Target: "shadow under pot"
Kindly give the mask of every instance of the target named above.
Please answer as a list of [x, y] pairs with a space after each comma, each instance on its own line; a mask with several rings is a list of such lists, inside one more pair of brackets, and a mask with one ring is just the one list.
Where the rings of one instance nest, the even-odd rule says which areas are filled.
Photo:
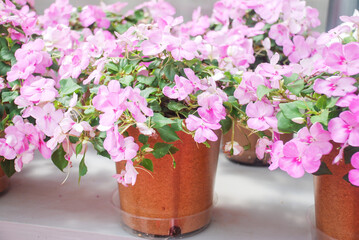
[[[234, 141], [238, 142], [242, 146], [246, 146], [250, 144], [250, 149], [245, 150], [242, 154], [236, 155], [232, 155], [229, 153], [225, 153], [226, 158], [235, 163], [238, 163], [243, 165], [256, 166], [269, 166], [268, 162], [269, 160], [269, 154], [266, 154], [264, 158], [260, 160], [257, 158], [255, 150], [256, 148], [256, 144], [259, 138], [256, 134], [254, 134], [249, 130], [245, 128], [239, 126], [235, 126], [234, 135]], [[231, 141], [232, 131], [232, 127], [227, 133], [223, 135], [222, 142], [223, 148], [226, 143]], [[293, 138], [293, 134], [281, 134], [280, 139], [285, 143], [289, 141]], [[268, 131], [264, 131], [268, 135], [272, 134]]]
[[332, 152], [328, 155], [323, 156], [322, 161], [324, 161], [333, 175], [326, 175], [314, 176], [315, 206], [316, 226], [321, 233], [314, 237], [319, 240], [335, 239], [346, 240], [359, 240], [359, 187], [353, 186], [342, 178], [353, 168], [350, 164], [345, 164], [344, 160], [341, 160], [338, 165], [333, 165], [332, 162], [338, 153], [339, 144], [334, 144]]
[[[167, 155], [159, 159], [155, 159], [151, 154], [148, 158], [152, 160], [154, 169], [151, 174], [138, 169], [139, 174], [135, 185], [126, 187], [119, 183], [119, 190], [121, 217], [124, 225], [132, 230], [139, 235], [146, 237], [165, 237], [169, 236], [176, 237], [193, 234], [202, 230], [210, 223], [212, 211], [214, 184], [220, 145], [219, 141], [215, 142], [210, 142], [211, 147], [207, 148], [204, 144], [198, 144], [193, 140], [192, 136], [182, 132], [176, 132], [181, 140], [171, 143], [175, 147], [179, 149], [173, 156], [176, 162], [176, 168], [173, 167], [173, 161], [171, 157]], [[153, 148], [154, 144], [158, 142], [163, 142], [159, 136], [157, 138], [149, 137], [148, 144]], [[139, 132], [136, 129], [132, 128], [128, 130], [130, 136], [138, 139]], [[124, 167], [124, 161], [115, 164], [119, 174]], [[140, 147], [143, 145], [138, 143]]]

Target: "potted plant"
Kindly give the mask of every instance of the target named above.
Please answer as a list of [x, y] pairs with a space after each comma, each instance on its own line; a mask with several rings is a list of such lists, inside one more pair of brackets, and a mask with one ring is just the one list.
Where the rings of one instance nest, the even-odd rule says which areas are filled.
[[[285, 143], [277, 137], [271, 139], [266, 136], [259, 139], [256, 151], [258, 156], [263, 157], [265, 153], [270, 155], [270, 171], [279, 168], [285, 171], [292, 177], [299, 178], [306, 172], [314, 174], [316, 223], [318, 229], [331, 237], [338, 239], [357, 239], [359, 235], [357, 214], [359, 208], [357, 200], [359, 196], [358, 165], [357, 117], [358, 109], [358, 78], [359, 46], [357, 32], [358, 16], [341, 18], [345, 23], [319, 36], [312, 46], [317, 51], [310, 57], [303, 59], [298, 63], [292, 63], [288, 65], [277, 65], [279, 55], [272, 56], [271, 63], [260, 63], [254, 71], [264, 76], [264, 83], [258, 86], [252, 96], [256, 98], [250, 100], [241, 113], [247, 126], [257, 131], [268, 130], [285, 133], [293, 133], [297, 136]], [[295, 49], [302, 47], [300, 43], [295, 43]]]
[[[318, 11], [306, 5], [305, 1], [296, 1], [290, 2], [281, 0], [273, 2], [239, 1], [228, 1], [222, 0], [215, 2], [211, 18], [200, 15], [200, 8], [193, 13], [193, 20], [185, 24], [182, 29], [202, 44], [201, 53], [204, 57], [218, 59], [220, 67], [226, 70], [228, 75], [233, 74], [239, 84], [234, 94], [238, 99], [240, 105], [246, 105], [251, 101], [255, 100], [255, 93], [258, 86], [264, 84], [264, 79], [267, 75], [254, 71], [260, 63], [268, 62], [275, 53], [279, 54], [278, 64], [285, 65], [297, 62], [312, 55], [315, 51], [313, 44], [317, 33], [312, 30], [319, 25]], [[250, 165], [268, 165], [265, 159], [259, 160], [256, 156], [255, 147], [259, 137], [239, 121], [233, 122], [234, 126], [227, 134], [223, 135], [223, 145], [227, 158], [233, 161]], [[283, 134], [283, 140], [291, 140], [291, 134]], [[293, 45], [301, 42], [300, 48], [294, 49]], [[265, 131], [265, 135], [272, 136], [271, 132]], [[243, 74], [238, 72], [243, 70]]]
[[5, 60], [6, 67], [2, 76], [2, 103], [11, 106], [5, 109], [6, 115], [2, 123], [4, 137], [0, 139], [0, 153], [5, 159], [2, 163], [7, 174], [21, 171], [23, 165], [30, 162], [36, 149], [63, 171], [75, 164], [79, 164], [79, 179], [88, 172], [85, 157], [89, 145], [93, 146], [99, 155], [107, 157], [116, 162], [118, 173], [114, 176], [119, 183], [122, 217], [125, 224], [135, 230], [150, 235], [173, 236], [197, 231], [208, 225], [211, 213], [214, 180], [218, 156], [220, 134], [228, 130], [236, 116], [229, 116], [228, 100], [233, 94], [233, 87], [237, 82], [225, 75], [217, 60], [206, 58], [199, 54], [200, 44], [181, 32], [182, 17], [173, 18], [174, 8], [164, 1], [148, 2], [123, 15], [117, 12], [124, 6], [120, 4], [108, 6], [87, 6], [74, 10], [68, 1], [58, 1], [45, 10], [44, 16], [38, 16], [31, 11], [26, 1], [19, 1], [0, 3], [0, 11], [3, 21], [1, 37], [8, 55], [1, 54], [2, 58], [9, 57], [12, 61]]

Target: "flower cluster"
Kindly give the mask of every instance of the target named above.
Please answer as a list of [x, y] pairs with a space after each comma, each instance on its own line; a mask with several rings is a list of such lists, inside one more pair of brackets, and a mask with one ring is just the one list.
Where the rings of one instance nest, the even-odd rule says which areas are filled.
[[[145, 3], [126, 13], [121, 15], [122, 4], [91, 6], [75, 9], [66, 1], [56, 1], [41, 16], [37, 16], [26, 2], [15, 2], [7, 1], [0, 5], [1, 20], [5, 30], [0, 36], [1, 46], [1, 63], [6, 67], [0, 72], [2, 91], [2, 125], [5, 135], [1, 139], [0, 155], [6, 160], [1, 162], [2, 166], [14, 164], [16, 172], [20, 172], [23, 164], [33, 160], [33, 153], [37, 148], [46, 158], [50, 158], [60, 170], [73, 166], [74, 156], [83, 155], [79, 164], [79, 176], [84, 176], [87, 171], [85, 156], [89, 144], [93, 145], [98, 154], [110, 158], [116, 162], [124, 161], [126, 166], [120, 174], [114, 176], [122, 185], [135, 184], [139, 168], [146, 168], [152, 170], [147, 157], [151, 153], [156, 159], [175, 152], [171, 143], [179, 139], [176, 131], [183, 131], [193, 136], [196, 142], [205, 144], [209, 141], [218, 141], [218, 136], [215, 130], [228, 128], [226, 103], [236, 82], [228, 78], [216, 60], [200, 55], [201, 44], [196, 41], [193, 34], [188, 34], [182, 17], [174, 17], [175, 11], [173, 7], [164, 1], [153, 1]], [[147, 145], [148, 138], [158, 134], [164, 142], [160, 147]], [[33, 31], [29, 32], [22, 22], [24, 18], [29, 20], [35, 18]], [[140, 134], [137, 139], [127, 134], [135, 128]], [[205, 25], [199, 32], [203, 34], [211, 26]], [[8, 176], [14, 172], [7, 168]], [[198, 14], [198, 18], [205, 19]]]
[[[294, 62], [288, 54], [291, 63], [287, 65], [279, 64], [279, 54], [275, 52], [269, 63], [260, 63], [255, 69], [244, 72], [242, 80], [234, 92], [240, 106], [245, 106], [245, 112], [237, 112], [240, 117], [239, 125], [247, 127], [261, 136], [257, 145], [257, 155], [261, 160], [266, 152], [270, 157], [270, 171], [279, 168], [295, 178], [303, 176], [305, 172], [316, 174], [329, 174], [330, 170], [322, 160], [323, 156], [327, 155], [335, 148], [339, 148], [339, 154], [333, 160], [333, 164], [352, 164], [353, 168], [344, 178], [354, 185], [358, 186], [357, 153], [351, 158], [344, 154], [347, 150], [357, 152], [359, 132], [357, 115], [359, 114], [358, 95], [358, 89], [357, 85], [359, 69], [358, 61], [359, 57], [356, 17], [341, 17], [345, 23], [311, 41], [312, 47], [305, 47], [306, 50], [317, 49], [309, 54], [304, 54]], [[295, 138], [285, 143], [277, 135], [282, 133], [295, 133]], [[340, 32], [330, 42], [322, 41], [335, 32]], [[293, 42], [297, 50], [301, 48], [301, 42], [296, 41], [294, 35]], [[263, 130], [270, 130], [274, 136], [268, 136]], [[284, 43], [283, 50], [286, 56], [286, 48]]]

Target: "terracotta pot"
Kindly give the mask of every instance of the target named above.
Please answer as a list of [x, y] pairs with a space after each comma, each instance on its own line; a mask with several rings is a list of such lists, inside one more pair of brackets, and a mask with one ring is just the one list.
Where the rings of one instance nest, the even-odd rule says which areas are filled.
[[[212, 148], [208, 148], [204, 145], [195, 143], [191, 136], [181, 132], [176, 132], [181, 140], [171, 143], [180, 150], [173, 155], [176, 162], [176, 168], [173, 168], [172, 159], [169, 155], [160, 159], [150, 158], [153, 162], [154, 168], [152, 175], [140, 170], [135, 186], [124, 187], [119, 183], [120, 207], [123, 213], [122, 218], [125, 225], [134, 230], [148, 235], [165, 236], [176, 236], [193, 232], [203, 229], [209, 224], [211, 217], [211, 211], [213, 203], [213, 191], [219, 151], [219, 141], [210, 144]], [[152, 148], [156, 142], [163, 142], [159, 137], [155, 138], [150, 138], [148, 142]], [[130, 129], [129, 134], [137, 139], [139, 133], [134, 129]], [[124, 166], [124, 163], [120, 162], [116, 166], [119, 173]]]
[[[331, 165], [334, 158], [338, 153], [337, 149], [338, 145], [334, 145], [333, 150], [329, 155], [324, 156], [322, 160], [326, 163], [333, 175], [328, 175], [314, 176], [315, 202], [315, 206], [316, 224], [318, 229], [327, 235], [333, 238], [343, 240], [355, 240], [359, 239], [359, 188], [353, 186], [342, 178], [352, 168], [350, 164], [345, 164], [343, 159], [338, 165]], [[318, 237], [319, 240], [329, 239], [325, 237]]]
[[0, 194], [4, 192], [8, 189], [9, 185], [9, 179], [3, 171], [1, 167], [0, 168]]
[[[257, 141], [260, 138], [256, 134], [252, 134], [248, 129], [242, 127], [236, 126], [234, 133], [234, 140], [242, 146], [246, 146], [250, 143], [251, 148], [243, 152], [242, 154], [233, 156], [228, 153], [225, 153], [226, 158], [234, 162], [246, 165], [257, 166], [268, 166], [268, 159], [269, 161], [268, 155], [263, 158], [265, 159], [260, 160], [256, 157], [255, 148]], [[231, 141], [232, 129], [230, 131], [223, 135], [222, 144], [225, 145], [225, 143]], [[280, 139], [286, 142], [293, 138], [293, 134], [282, 134]], [[266, 134], [270, 135], [270, 132], [266, 132]]]

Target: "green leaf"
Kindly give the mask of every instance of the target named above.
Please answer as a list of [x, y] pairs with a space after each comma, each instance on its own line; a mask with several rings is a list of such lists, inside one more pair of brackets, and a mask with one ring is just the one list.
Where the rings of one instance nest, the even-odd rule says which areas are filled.
[[313, 102], [299, 101], [295, 101], [295, 103], [298, 108], [299, 109], [312, 110], [312, 111], [314, 110], [314, 106]]
[[153, 172], [153, 164], [152, 160], [145, 158], [145, 160], [144, 158], [140, 164], [142, 166], [146, 169]]
[[0, 76], [5, 76], [7, 73], [8, 72], [11, 70], [11, 66], [8, 65], [0, 61]]
[[155, 69], [161, 64], [161, 60], [159, 59], [154, 60], [153, 63], [152, 61], [148, 67], [148, 69], [151, 69], [149, 70]]
[[280, 111], [276, 116], [276, 117], [278, 121], [278, 130], [281, 132], [286, 133], [290, 133], [295, 132], [301, 129], [301, 128], [305, 126], [304, 124], [299, 124], [295, 123], [290, 119], [286, 118], [282, 111]]
[[104, 140], [102, 139], [106, 137], [104, 135], [103, 138], [99, 137], [95, 137], [91, 142], [94, 147], [94, 148], [97, 152], [97, 154], [105, 157], [111, 159], [111, 157], [108, 152], [107, 152], [103, 146], [103, 145]]
[[141, 75], [138, 75], [137, 77], [137, 81], [144, 84], [149, 85], [151, 85], [154, 81], [156, 78], [155, 76], [151, 76], [149, 77]]
[[183, 109], [188, 108], [183, 104], [178, 102], [172, 101], [171, 100], [168, 104], [167, 108], [168, 106], [168, 110], [169, 109], [176, 112], [181, 111]]
[[273, 91], [274, 91], [274, 89], [270, 89], [263, 85], [259, 85], [257, 88], [257, 89], [256, 93], [259, 100], [261, 100], [264, 96]]
[[232, 125], [232, 119], [227, 116], [226, 117], [226, 118], [220, 121], [221, 127], [222, 125], [222, 131], [224, 135], [226, 133], [231, 129]]
[[67, 95], [71, 94], [79, 89], [81, 89], [81, 85], [80, 87], [72, 78], [67, 78], [69, 79], [64, 79], [60, 80], [61, 92], [62, 95]]
[[16, 172], [15, 169], [14, 160], [3, 160], [5, 161], [0, 161], [0, 164], [2, 169], [7, 176], [10, 177]]
[[183, 119], [174, 119], [175, 123], [171, 124], [171, 128], [175, 131], [183, 131], [183, 129], [182, 125]]
[[134, 77], [132, 75], [128, 75], [119, 79], [120, 83], [126, 86], [128, 86], [134, 81]]
[[180, 150], [176, 147], [172, 146], [171, 147], [169, 150], [170, 153], [173, 154], [174, 154]]
[[293, 82], [297, 80], [299, 76], [300, 75], [293, 73], [295, 74], [293, 74], [289, 77], [283, 76], [284, 81], [284, 85], [288, 85], [288, 84]]
[[164, 73], [168, 80], [172, 81], [173, 83], [174, 79], [175, 74], [176, 76], [176, 72], [174, 66], [175, 65], [168, 65], [170, 64], [166, 65], [164, 69]]
[[95, 113], [95, 108], [94, 107], [90, 107], [90, 108], [85, 109], [84, 114], [87, 115]]
[[327, 97], [324, 95], [320, 97], [317, 101], [316, 106], [320, 109], [325, 109], [327, 105]]
[[72, 144], [76, 144], [79, 140], [79, 138], [74, 136], [69, 136], [69, 139]]
[[86, 165], [85, 162], [85, 154], [84, 154], [80, 162], [79, 167], [79, 178], [78, 182], [80, 183], [80, 180], [82, 176], [85, 176], [88, 170]]
[[141, 134], [140, 134], [138, 139], [140, 143], [141, 141], [142, 144], [146, 144], [148, 141], [148, 139], [149, 137], [145, 135]]
[[9, 92], [2, 92], [2, 102], [7, 102], [12, 103], [19, 94], [17, 91], [11, 91]]
[[316, 172], [312, 174], [318, 176], [321, 175], [332, 175], [332, 173], [324, 162], [321, 162], [321, 164], [317, 172]]
[[141, 90], [140, 95], [145, 98], [149, 98], [147, 97], [153, 93], [157, 92], [157, 88], [151, 87], [147, 87], [149, 88], [145, 88], [144, 90]]
[[114, 73], [118, 73], [119, 71], [118, 65], [112, 62], [110, 62], [106, 64], [106, 68], [110, 71]]
[[288, 84], [287, 87], [288, 90], [297, 96], [300, 96], [301, 91], [304, 89], [305, 84], [303, 79], [299, 79], [301, 80], [298, 80], [294, 82]]
[[169, 153], [169, 149], [170, 149], [172, 145], [171, 144], [163, 143], [158, 142], [158, 143], [155, 144], [153, 149], [154, 149], [152, 153], [155, 158], [161, 158], [165, 156], [165, 155]]
[[327, 104], [326, 108], [329, 108], [327, 109], [334, 107], [337, 102], [339, 98], [340, 97], [332, 97], [327, 100]]
[[164, 117], [162, 114], [158, 113], [154, 113], [153, 118], [152, 116], [151, 120], [154, 124], [154, 128], [158, 128], [157, 129], [169, 124], [176, 123], [174, 120]]
[[168, 125], [166, 125], [162, 127], [157, 129], [162, 139], [166, 142], [172, 142], [176, 141], [180, 139], [174, 130]]
[[76, 156], [81, 153], [82, 149], [83, 149], [83, 145], [81, 141], [78, 145], [77, 143], [76, 150]]
[[326, 126], [328, 125], [328, 121], [329, 111], [328, 109], [324, 109], [319, 115], [312, 116], [311, 118], [311, 122], [314, 124], [315, 122], [319, 122], [325, 125]]
[[286, 118], [291, 119], [301, 117], [303, 117], [303, 115], [299, 110], [295, 102], [292, 102], [288, 103], [283, 103], [279, 104], [279, 106], [281, 110]]
[[67, 167], [68, 163], [68, 162], [65, 158], [66, 153], [63, 148], [61, 144], [60, 147], [52, 154], [51, 158], [56, 167], [58, 167], [62, 172], [64, 168]]

